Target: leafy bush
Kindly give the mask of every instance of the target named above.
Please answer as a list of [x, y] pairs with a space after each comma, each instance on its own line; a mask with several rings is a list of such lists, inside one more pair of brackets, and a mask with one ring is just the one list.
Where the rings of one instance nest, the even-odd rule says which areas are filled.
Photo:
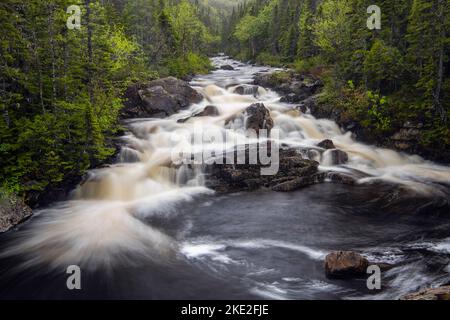
[[260, 54], [259, 54], [256, 59], [256, 62], [260, 64], [265, 65], [276, 67], [282, 67], [284, 64], [282, 58], [279, 56], [272, 55], [268, 53], [264, 52]]
[[369, 102], [369, 106], [368, 115], [372, 123], [378, 131], [387, 131], [391, 129], [391, 122], [390, 117], [387, 111], [387, 102], [386, 97], [380, 95], [380, 94], [369, 91], [368, 90], [367, 95]]
[[323, 67], [324, 65], [323, 61], [321, 60], [320, 56], [314, 56], [314, 57], [303, 59], [297, 59], [294, 63], [294, 68], [297, 72], [302, 73], [310, 73], [315, 69]]
[[184, 57], [180, 57], [168, 60], [166, 64], [169, 74], [179, 78], [184, 78], [189, 75], [200, 74], [205, 74], [209, 72], [212, 68], [211, 62], [208, 57], [191, 53]]

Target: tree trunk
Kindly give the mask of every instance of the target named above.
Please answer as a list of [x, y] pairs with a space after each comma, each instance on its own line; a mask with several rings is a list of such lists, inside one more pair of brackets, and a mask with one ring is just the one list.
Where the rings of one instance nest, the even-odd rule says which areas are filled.
[[56, 65], [55, 48], [54, 33], [54, 29], [53, 12], [54, 8], [51, 4], [49, 7], [48, 26], [49, 25], [51, 56], [52, 72], [52, 104], [53, 106], [57, 95], [56, 82]]
[[444, 42], [446, 38], [445, 32], [444, 9], [445, 3], [443, 2], [448, 0], [444, 0], [439, 2], [440, 7], [439, 16], [439, 23], [441, 27], [439, 40], [442, 42], [440, 46], [439, 53], [438, 72], [436, 88], [434, 95], [434, 106], [436, 113], [440, 116], [441, 120], [445, 122], [447, 119], [447, 114], [441, 102], [441, 95], [443, 79], [444, 67], [444, 48], [445, 44]]
[[42, 68], [40, 59], [38, 51], [38, 48], [36, 34], [33, 30], [33, 52], [37, 66], [38, 70], [39, 91], [39, 98], [41, 107], [44, 114], [46, 113], [43, 96], [43, 83]]
[[91, 1], [90, 0], [86, 0], [86, 17], [87, 29], [87, 33], [88, 39], [87, 37], [88, 57], [88, 71], [87, 69], [88, 75], [88, 92], [89, 94], [90, 102], [93, 103], [93, 90], [92, 86], [93, 70], [93, 52], [92, 37], [93, 31], [92, 33], [91, 16], [91, 10], [90, 5]]

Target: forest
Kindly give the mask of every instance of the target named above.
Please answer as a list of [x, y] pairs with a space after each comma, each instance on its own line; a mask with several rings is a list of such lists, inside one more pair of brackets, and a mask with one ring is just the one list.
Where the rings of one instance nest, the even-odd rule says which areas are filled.
[[192, 74], [209, 72], [211, 65], [205, 54], [216, 50], [219, 40], [218, 34], [213, 32], [217, 27], [220, 14], [210, 15], [208, 3], [194, 4], [186, 1], [142, 0], [81, 1], [80, 29], [69, 30], [65, 24], [70, 16], [65, 10], [78, 2], [70, 0], [27, 1], [7, 0], [0, 3], [0, 26], [3, 31], [0, 36], [0, 72], [1, 94], [0, 107], [2, 116], [0, 122], [0, 177], [2, 193], [15, 193], [27, 196], [29, 202], [33, 202], [33, 196], [52, 189], [64, 181], [78, 179], [88, 169], [102, 163], [116, 152], [110, 140], [121, 130], [118, 120], [123, 92], [130, 83], [171, 75], [183, 78]]
[[[285, 305], [270, 306], [270, 300], [449, 300], [450, 292], [450, 0], [0, 0], [0, 300], [178, 300], [174, 305], [158, 302], [145, 311], [160, 311], [170, 319], [199, 314], [243, 314], [242, 310], [214, 303], [207, 313], [202, 300], [256, 301], [253, 317], [267, 311], [272, 319]], [[246, 305], [249, 317], [253, 305]]]
[[[289, 66], [300, 72], [312, 73], [320, 77], [325, 83], [325, 89], [321, 99], [323, 103], [333, 106], [344, 118], [351, 119], [362, 126], [369, 141], [375, 143], [395, 132], [406, 123], [412, 123], [421, 128], [423, 133], [417, 143], [417, 149], [425, 150], [423, 154], [433, 155], [449, 149], [450, 145], [449, 113], [450, 99], [449, 54], [450, 6], [448, 0], [428, 0], [376, 1], [381, 10], [381, 29], [371, 30], [365, 26], [370, 14], [365, 10], [375, 2], [364, 0], [323, 1], [313, 0], [257, 0], [240, 4], [233, 12], [225, 29], [223, 41], [226, 51], [241, 59], [277, 66]], [[448, 152], [438, 159], [448, 163]]]
[[[124, 89], [132, 83], [170, 75], [180, 78], [211, 71], [208, 56], [222, 51], [238, 59], [266, 65], [290, 67], [301, 73], [312, 73], [326, 83], [320, 101], [339, 109], [343, 116], [352, 119], [362, 126], [372, 140], [392, 134], [407, 122], [420, 125], [424, 130], [417, 145], [433, 154], [450, 149], [449, 109], [450, 101], [449, 40], [450, 10], [448, 0], [422, 0], [380, 1], [382, 22], [380, 31], [366, 28], [368, 0], [251, 0], [247, 1], [193, 0], [88, 0], [84, 1], [60, 0], [31, 1], [5, 0], [0, 3], [0, 88], [1, 92], [0, 147], [0, 175], [2, 192], [24, 195], [31, 204], [35, 196], [66, 181], [76, 180], [88, 170], [104, 162], [116, 152], [112, 140], [122, 129], [118, 122]], [[65, 24], [69, 16], [65, 9], [74, 4], [81, 6], [81, 29], [69, 30]]]

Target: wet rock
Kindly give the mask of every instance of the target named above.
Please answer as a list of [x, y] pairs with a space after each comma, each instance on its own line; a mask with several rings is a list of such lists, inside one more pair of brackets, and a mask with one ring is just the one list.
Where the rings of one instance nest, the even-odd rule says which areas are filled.
[[281, 94], [286, 95], [279, 101], [289, 103], [296, 103], [306, 99], [315, 94], [316, 94], [323, 85], [323, 83], [315, 78], [311, 75], [301, 75], [291, 71], [285, 72], [277, 72], [268, 74], [262, 73], [255, 75], [254, 84], [267, 88], [270, 88]]
[[245, 128], [246, 130], [250, 129], [254, 130], [258, 133], [258, 130], [265, 129], [269, 132], [273, 128], [274, 124], [272, 117], [271, 119], [270, 111], [261, 103], [255, 103], [250, 106], [246, 109], [244, 113], [245, 119]]
[[409, 294], [401, 298], [401, 300], [450, 300], [450, 285], [446, 285], [448, 286], [444, 286], [436, 288], [430, 288], [419, 291], [418, 292]]
[[321, 155], [321, 154], [318, 150], [314, 149], [309, 149], [306, 154], [309, 159], [311, 160], [318, 161], [319, 163]]
[[365, 276], [368, 268], [369, 264], [368, 260], [359, 254], [355, 252], [351, 251], [336, 251], [327, 255], [325, 261], [325, 273], [328, 278], [345, 278], [354, 277]]
[[324, 152], [323, 157], [324, 161], [324, 165], [331, 166], [335, 165], [339, 165], [347, 163], [349, 159], [347, 153], [341, 150], [337, 149], [331, 149]]
[[303, 103], [295, 107], [295, 109], [300, 111], [305, 114], [305, 112], [306, 114], [308, 110], [306, 106], [305, 107], [305, 103], [304, 105]]
[[377, 265], [380, 269], [383, 272], [388, 271], [396, 267], [397, 266], [392, 264], [386, 263], [376, 263], [373, 265]]
[[[298, 178], [304, 178], [303, 187], [314, 183], [323, 182], [316, 175], [318, 172], [318, 163], [307, 159], [304, 159], [299, 152], [293, 149], [283, 149], [279, 150], [279, 169], [275, 174], [266, 176], [260, 174], [263, 166], [259, 164], [248, 164], [249, 154], [252, 148], [257, 148], [257, 145], [246, 146], [245, 153], [246, 164], [213, 164], [208, 166], [206, 170], [207, 174], [207, 186], [219, 192], [226, 192], [249, 191], [261, 188], [272, 188], [283, 183], [294, 180]], [[221, 162], [226, 163], [226, 155], [222, 155], [223, 158]], [[237, 151], [235, 149], [233, 156], [236, 161], [236, 155]], [[297, 182], [298, 190], [300, 182]]]
[[423, 124], [419, 123], [415, 124], [411, 122], [406, 122], [400, 130], [390, 137], [391, 145], [398, 150], [411, 153], [417, 152], [416, 147], [421, 138]]
[[165, 117], [169, 116], [185, 108], [194, 103], [198, 103], [203, 100], [203, 96], [195, 90], [189, 86], [187, 82], [171, 77], [155, 80], [146, 83], [134, 84], [128, 88], [124, 96], [125, 100], [122, 112], [122, 117], [127, 118]]
[[307, 112], [313, 113], [317, 109], [317, 105], [316, 100], [317, 99], [319, 95], [314, 95], [305, 99], [297, 106], [296, 105], [296, 109], [300, 110], [303, 113], [309, 113]]
[[231, 71], [234, 70], [234, 67], [230, 65], [224, 65], [219, 68], [222, 70], [227, 70]]
[[425, 259], [425, 264], [428, 270], [432, 272], [441, 272], [447, 268], [450, 263], [450, 257], [444, 255], [438, 254], [431, 254], [427, 253], [427, 255]]
[[219, 115], [219, 111], [217, 107], [215, 106], [209, 105], [204, 108], [203, 111], [200, 112], [194, 115], [194, 117], [212, 117], [217, 116]]
[[329, 139], [324, 139], [326, 140], [321, 141], [317, 146], [324, 149], [335, 149], [335, 147], [333, 141]]
[[302, 97], [294, 93], [291, 93], [287, 95], [282, 97], [280, 100], [280, 102], [285, 103], [291, 103], [291, 104], [300, 102], [302, 99]]
[[20, 223], [29, 218], [32, 214], [31, 208], [26, 205], [22, 199], [14, 195], [6, 195], [0, 193], [0, 233], [6, 232]]
[[219, 111], [217, 107], [215, 106], [210, 105], [208, 106], [207, 106], [201, 111], [192, 115], [192, 116], [186, 118], [180, 119], [176, 122], [180, 123], [184, 123], [190, 119], [194, 117], [214, 117], [219, 115]]
[[259, 93], [258, 91], [259, 87], [255, 85], [240, 85], [236, 87], [233, 92], [237, 94], [244, 95], [252, 95], [256, 97], [257, 97]]
[[276, 185], [272, 187], [273, 192], [274, 191], [281, 192], [288, 192], [293, 191], [312, 185], [324, 182], [325, 178], [325, 174], [323, 173], [318, 173], [313, 175], [302, 177], [295, 178], [282, 183]]
[[326, 174], [326, 179], [329, 179], [331, 182], [344, 184], [349, 185], [353, 185], [356, 183], [356, 179], [353, 177], [347, 174], [338, 172], [329, 172], [327, 173]]

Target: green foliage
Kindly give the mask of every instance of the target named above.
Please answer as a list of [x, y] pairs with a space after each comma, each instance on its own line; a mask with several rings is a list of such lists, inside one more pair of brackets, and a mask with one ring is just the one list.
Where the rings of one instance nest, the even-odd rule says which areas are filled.
[[209, 71], [209, 60], [202, 54], [211, 43], [218, 42], [217, 36], [212, 34], [199, 17], [199, 10], [186, 1], [144, 0], [105, 1], [93, 0], [78, 2], [82, 9], [81, 30], [67, 30], [66, 23], [68, 16], [64, 10], [75, 2], [66, 0], [26, 1], [4, 0], [0, 5], [0, 26], [4, 32], [0, 33], [0, 189], [26, 196], [31, 192], [49, 191], [61, 184], [63, 180], [80, 176], [89, 168], [99, 164], [115, 153], [110, 141], [119, 129], [118, 119], [124, 91], [131, 83], [158, 77], [157, 70], [169, 70], [170, 74], [180, 76]]
[[371, 49], [366, 55], [364, 62], [364, 72], [367, 77], [369, 87], [379, 90], [382, 88], [395, 88], [396, 84], [403, 77], [404, 67], [403, 57], [398, 49], [394, 47], [387, 46], [382, 42], [384, 41], [376, 39]]
[[313, 57], [302, 59], [297, 59], [294, 63], [294, 68], [297, 72], [302, 73], [311, 72], [313, 69], [322, 67], [324, 66], [324, 62], [322, 60], [320, 56], [313, 56]]
[[262, 52], [255, 58], [256, 62], [262, 65], [267, 65], [271, 66], [280, 67], [284, 66], [285, 64], [282, 58], [278, 56], [274, 55], [271, 54], [266, 52]]
[[185, 56], [179, 57], [175, 59], [169, 59], [167, 62], [167, 66], [170, 74], [180, 78], [183, 78], [189, 75], [202, 74], [206, 74], [213, 68], [208, 57], [202, 56], [193, 53], [189, 53]]
[[450, 97], [449, 73], [450, 37], [450, 2], [446, 0], [403, 0], [399, 1], [381, 0], [376, 3], [381, 9], [381, 30], [369, 30], [366, 26], [368, 6], [374, 4], [371, 0], [324, 0], [320, 1], [304, 0], [252, 0], [237, 9], [230, 18], [231, 30], [227, 38], [229, 52], [241, 58], [250, 58], [277, 66], [281, 63], [293, 66], [298, 73], [310, 73], [323, 79], [325, 84], [322, 100], [327, 104], [339, 108], [340, 114], [349, 121], [359, 122], [366, 130], [367, 136], [387, 135], [399, 130], [405, 122], [424, 123], [423, 136], [419, 147], [440, 149], [431, 141], [443, 141], [440, 148], [448, 148]]
[[317, 49], [314, 42], [314, 16], [311, 9], [311, 1], [307, 1], [309, 0], [303, 2], [301, 9], [301, 13], [298, 24], [299, 31], [298, 44], [298, 56], [300, 59], [300, 61], [306, 60], [314, 56]]
[[368, 115], [371, 121], [371, 124], [373, 124], [377, 130], [382, 132], [385, 131], [390, 131], [391, 127], [390, 115], [388, 113], [387, 102], [386, 97], [382, 96], [378, 93], [374, 93], [368, 90], [367, 95], [369, 102], [369, 106]]
[[205, 48], [207, 44], [215, 40], [205, 25], [200, 20], [196, 14], [195, 7], [185, 0], [182, 0], [178, 5], [169, 7], [167, 9], [169, 19], [174, 35], [176, 46], [180, 55], [185, 56], [192, 52], [200, 52]]

